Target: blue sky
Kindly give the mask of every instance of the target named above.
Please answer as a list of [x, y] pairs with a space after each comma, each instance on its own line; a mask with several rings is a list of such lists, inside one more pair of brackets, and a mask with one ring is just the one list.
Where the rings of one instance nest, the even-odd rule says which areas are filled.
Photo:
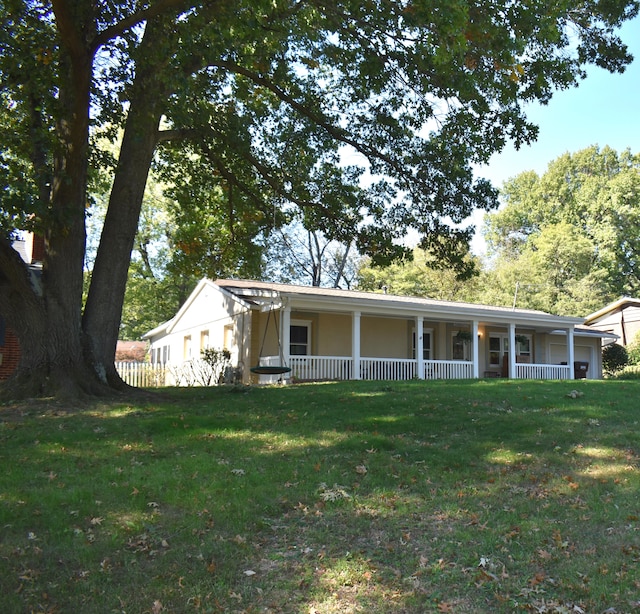
[[[633, 153], [640, 153], [640, 18], [636, 18], [624, 26], [620, 31], [621, 38], [628, 46], [635, 59], [623, 74], [612, 74], [597, 67], [589, 67], [587, 77], [577, 88], [556, 92], [548, 105], [531, 105], [527, 111], [529, 119], [539, 126], [539, 137], [533, 145], [523, 147], [518, 151], [509, 146], [501, 153], [494, 156], [488, 166], [478, 169], [477, 175], [490, 179], [496, 187], [501, 187], [504, 181], [524, 171], [533, 170], [542, 175], [549, 163], [566, 152], [574, 153], [591, 145], [609, 146], [618, 151], [630, 148]], [[474, 252], [482, 251], [482, 241], [478, 239], [473, 243]], [[476, 215], [473, 220], [478, 230], [482, 220], [482, 215]]]

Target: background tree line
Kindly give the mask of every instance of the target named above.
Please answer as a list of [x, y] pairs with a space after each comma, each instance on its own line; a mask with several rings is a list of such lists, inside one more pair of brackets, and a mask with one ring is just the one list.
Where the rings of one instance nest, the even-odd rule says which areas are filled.
[[[482, 231], [487, 244], [487, 253], [481, 257], [464, 250], [457, 256], [465, 265], [466, 275], [440, 261], [432, 253], [417, 247], [390, 265], [376, 266], [350, 243], [329, 240], [320, 230], [307, 230], [296, 220], [272, 233], [257, 252], [258, 256], [248, 274], [260, 279], [307, 285], [352, 288], [459, 301], [538, 309], [557, 314], [585, 316], [622, 295], [637, 296], [640, 291], [640, 156], [629, 151], [617, 152], [608, 147], [594, 146], [553, 159], [541, 176], [530, 170], [511, 178], [501, 187], [501, 209], [486, 214]], [[162, 195], [158, 181], [150, 181], [130, 271], [123, 316], [122, 335], [135, 339], [158, 323], [171, 317], [201, 276], [237, 275], [232, 256], [223, 261], [212, 255], [204, 246], [215, 244], [210, 236], [217, 222], [212, 214], [205, 222], [191, 226], [181, 224], [171, 200]], [[201, 249], [185, 250], [186, 236], [197, 237]]]

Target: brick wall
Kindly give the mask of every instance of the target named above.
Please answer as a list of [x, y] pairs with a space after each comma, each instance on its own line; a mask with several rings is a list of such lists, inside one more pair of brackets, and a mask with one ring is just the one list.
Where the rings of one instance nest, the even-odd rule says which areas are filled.
[[0, 353], [2, 356], [0, 367], [0, 380], [4, 380], [11, 376], [17, 367], [20, 355], [20, 348], [18, 339], [13, 330], [7, 327], [4, 336], [4, 345], [0, 345]]

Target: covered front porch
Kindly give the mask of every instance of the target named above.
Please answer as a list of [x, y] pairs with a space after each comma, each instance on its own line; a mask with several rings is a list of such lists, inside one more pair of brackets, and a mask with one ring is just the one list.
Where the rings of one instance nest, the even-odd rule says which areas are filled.
[[313, 313], [294, 309], [284, 304], [278, 314], [279, 328], [278, 351], [262, 357], [260, 364], [274, 366], [281, 365], [291, 369], [289, 373], [275, 375], [260, 375], [260, 384], [284, 379], [294, 381], [348, 380], [474, 379], [488, 377], [505, 377], [515, 379], [569, 380], [575, 378], [575, 328], [573, 322], [560, 329], [536, 321], [505, 322], [496, 317], [464, 321], [438, 317], [434, 314], [406, 314], [402, 316], [356, 311], [349, 313]]
[[[354, 361], [350, 358], [331, 356], [298, 356], [290, 358], [288, 365], [292, 373], [285, 375], [299, 381], [345, 380], [356, 379], [368, 380], [453, 379], [471, 379], [479, 377], [471, 361], [443, 360], [428, 360], [423, 362], [421, 371], [416, 360], [406, 359], [374, 358], [361, 357], [358, 371], [354, 366]], [[572, 369], [566, 365], [532, 364], [520, 364], [516, 363], [514, 379], [549, 379], [560, 380], [573, 379]], [[263, 364], [273, 366], [282, 364], [279, 356], [265, 357]], [[283, 375], [261, 375], [261, 384], [279, 380]], [[492, 372], [484, 372], [483, 377], [498, 377]]]

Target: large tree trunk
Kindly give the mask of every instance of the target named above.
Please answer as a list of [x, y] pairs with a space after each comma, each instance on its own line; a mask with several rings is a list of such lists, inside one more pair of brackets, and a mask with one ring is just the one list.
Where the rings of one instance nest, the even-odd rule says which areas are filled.
[[163, 36], [166, 20], [159, 18], [147, 24], [141, 46], [139, 57], [146, 60], [144, 65], [138, 64], [130, 98], [130, 105], [116, 173], [94, 266], [82, 323], [84, 332], [90, 345], [90, 355], [96, 369], [109, 385], [119, 389], [125, 387], [115, 368], [114, 362], [131, 254], [138, 225], [148, 174], [157, 142], [158, 129], [165, 98], [162, 87], [163, 55], [153, 52], [153, 48]]
[[84, 359], [81, 320], [83, 268], [86, 238], [84, 219], [86, 202], [89, 102], [92, 67], [90, 54], [79, 46], [62, 54], [59, 97], [62, 114], [56, 127], [59, 146], [53, 153], [54, 165], [49, 207], [43, 219], [45, 250], [41, 275], [23, 263], [8, 241], [3, 239], [0, 251], [0, 284], [4, 285], [0, 307], [8, 322], [15, 330], [21, 346], [21, 357], [15, 376], [3, 385], [2, 396], [75, 396], [83, 392], [97, 393], [101, 388]]

